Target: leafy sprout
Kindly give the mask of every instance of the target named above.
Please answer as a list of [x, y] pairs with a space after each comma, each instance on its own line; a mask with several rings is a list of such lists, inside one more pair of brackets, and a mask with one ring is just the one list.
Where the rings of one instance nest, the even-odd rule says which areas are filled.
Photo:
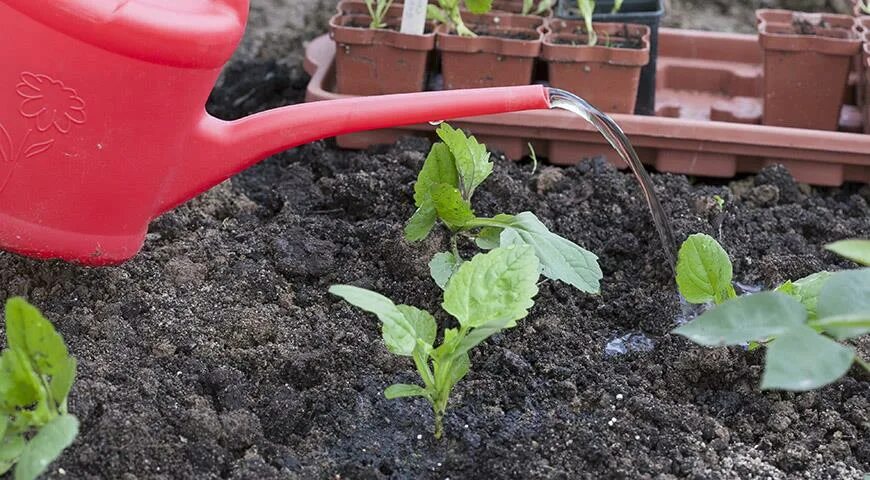
[[407, 305], [396, 305], [389, 299], [375, 292], [348, 285], [335, 285], [330, 288], [331, 293], [364, 310], [377, 315], [381, 322], [384, 342], [391, 353], [412, 358], [423, 385], [395, 384], [386, 389], [385, 396], [389, 399], [404, 397], [423, 397], [431, 404], [434, 414], [434, 436], [440, 439], [443, 433], [443, 419], [453, 387], [467, 374], [470, 368], [469, 351], [491, 336], [505, 329], [515, 327], [517, 321], [527, 316], [538, 290], [539, 264], [532, 247], [524, 244], [494, 249], [486, 254], [479, 254], [457, 268], [443, 295], [442, 308], [458, 322], [458, 328], [448, 328], [443, 331], [441, 345], [435, 346], [437, 327], [435, 319], [429, 312]]
[[75, 378], [77, 365], [75, 359], [71, 357], [61, 337], [37, 309], [20, 298], [12, 298], [7, 301], [5, 310], [7, 347], [0, 355], [0, 476], [15, 467], [14, 480], [31, 480], [37, 477], [71, 444], [78, 434], [79, 421], [67, 411], [67, 397]]
[[535, 15], [542, 15], [552, 8], [555, 3], [555, 0], [542, 0], [538, 2], [537, 6], [536, 8], [534, 0], [523, 0], [522, 11], [521, 13], [524, 15], [534, 14]]
[[[598, 36], [593, 26], [593, 18], [596, 6], [596, 0], [577, 0], [577, 6], [583, 18], [587, 35], [587, 46], [594, 46], [598, 44]], [[612, 15], [620, 11], [624, 0], [615, 0], [610, 12]], [[608, 47], [610, 46], [610, 42], [608, 38]]]
[[462, 18], [460, 11], [462, 4], [473, 14], [484, 14], [489, 12], [492, 7], [492, 0], [438, 0], [437, 5], [430, 3], [427, 8], [427, 19], [447, 25], [454, 29], [459, 36], [476, 37], [477, 35], [467, 27]]
[[[855, 363], [870, 371], [870, 365], [856, 354], [853, 348], [838, 342], [870, 333], [870, 268], [834, 272], [819, 272], [795, 281], [786, 282], [773, 290], [737, 298], [731, 285], [732, 267], [725, 250], [711, 237], [699, 234], [690, 237], [681, 247], [677, 269], [677, 281], [681, 294], [691, 303], [713, 302], [716, 306], [673, 331], [705, 346], [745, 345], [767, 345], [761, 388], [802, 391], [818, 388], [837, 380]], [[827, 248], [866, 265], [870, 264], [870, 242], [854, 240], [830, 244]]]
[[364, 0], [371, 18], [370, 29], [384, 29], [387, 25], [385, 19], [388, 12], [394, 0]]

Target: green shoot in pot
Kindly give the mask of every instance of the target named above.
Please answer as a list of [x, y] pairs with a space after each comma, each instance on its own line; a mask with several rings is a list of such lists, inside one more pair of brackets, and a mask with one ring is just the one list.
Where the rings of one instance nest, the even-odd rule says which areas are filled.
[[[577, 0], [578, 9], [582, 15], [587, 33], [587, 42], [588, 46], [595, 46], [598, 42], [598, 37], [593, 27], [593, 17], [596, 5], [596, 0]], [[614, 4], [610, 12], [612, 14], [619, 12], [622, 6], [623, 0], [615, 0]]]
[[443, 433], [443, 419], [453, 387], [468, 373], [470, 368], [469, 351], [496, 333], [515, 326], [517, 321], [527, 316], [537, 294], [540, 266], [532, 246], [524, 245], [513, 245], [477, 255], [457, 268], [443, 295], [442, 308], [458, 322], [458, 328], [448, 328], [443, 332], [441, 344], [436, 347], [437, 325], [434, 316], [427, 311], [406, 305], [396, 305], [389, 299], [375, 292], [348, 285], [334, 285], [329, 291], [357, 307], [376, 315], [382, 323], [382, 335], [387, 348], [391, 353], [412, 358], [423, 385], [395, 384], [386, 389], [385, 396], [390, 399], [405, 397], [423, 397], [431, 404], [434, 414], [434, 436], [440, 439]]
[[470, 12], [476, 14], [484, 14], [489, 12], [492, 7], [492, 0], [439, 0], [437, 5], [429, 4], [427, 8], [427, 19], [443, 24], [447, 25], [459, 35], [469, 37], [476, 37], [477, 35], [466, 26], [461, 16], [460, 8], [463, 3]]
[[79, 421], [67, 411], [67, 397], [75, 378], [77, 365], [75, 359], [70, 356], [62, 338], [36, 308], [20, 298], [12, 298], [7, 301], [5, 311], [7, 346], [0, 356], [0, 476], [15, 466], [14, 480], [31, 480], [37, 478], [74, 440], [78, 434]]
[[[688, 301], [695, 303], [714, 302], [716, 306], [673, 331], [701, 345], [710, 346], [743, 345], [765, 345], [767, 349], [761, 388], [800, 391], [815, 389], [837, 380], [856, 362], [870, 372], [870, 365], [856, 354], [853, 348], [838, 342], [870, 333], [870, 268], [834, 272], [819, 272], [795, 281], [786, 282], [774, 290], [740, 297], [736, 297], [731, 286], [732, 267], [727, 254], [715, 240], [705, 235], [693, 235], [684, 244], [680, 251], [676, 280], [681, 293]], [[846, 241], [832, 244], [826, 248], [870, 266], [870, 241]]]
[[536, 8], [534, 0], [523, 0], [522, 11], [521, 13], [524, 15], [534, 14], [535, 15], [542, 15], [552, 8], [556, 0], [542, 0], [538, 3]]
[[387, 26], [385, 19], [387, 13], [393, 2], [393, 0], [364, 0], [372, 20], [370, 24], [370, 29], [382, 29]]
[[437, 223], [443, 224], [450, 232], [450, 251], [436, 254], [430, 263], [432, 276], [438, 285], [445, 289], [453, 275], [464, 262], [458, 248], [458, 240], [463, 239], [472, 240], [483, 250], [514, 245], [528, 245], [532, 247], [540, 263], [543, 275], [551, 279], [565, 282], [584, 292], [597, 294], [602, 273], [597, 262], [597, 256], [566, 239], [553, 233], [531, 212], [523, 212], [515, 215], [499, 214], [489, 218], [478, 217], [472, 208], [471, 200], [475, 191], [492, 173], [493, 167], [487, 147], [468, 135], [443, 122], [436, 132], [441, 141], [434, 144], [422, 167], [414, 187], [414, 199], [417, 209], [405, 228], [406, 239], [413, 242], [425, 239]]

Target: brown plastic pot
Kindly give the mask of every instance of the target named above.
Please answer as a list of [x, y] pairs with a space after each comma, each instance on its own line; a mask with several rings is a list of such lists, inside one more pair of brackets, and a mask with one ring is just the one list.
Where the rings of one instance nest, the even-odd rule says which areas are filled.
[[807, 14], [782, 10], [769, 10], [763, 9], [756, 12], [760, 44], [763, 50], [764, 79], [763, 106], [763, 124], [768, 125], [836, 131], [846, 90], [852, 58], [859, 53], [860, 42], [854, 30], [854, 18], [845, 15]]
[[[582, 97], [601, 110], [611, 113], [634, 113], [641, 70], [649, 62], [650, 44], [650, 28], [644, 25], [611, 23], [594, 23], [593, 28], [598, 35], [599, 41], [595, 46], [587, 46], [588, 33], [583, 21], [551, 20], [548, 24], [549, 32], [544, 38], [541, 57], [546, 61], [551, 86], [569, 91]], [[638, 48], [609, 46], [626, 42], [636, 42]]]
[[430, 54], [435, 47], [435, 31], [432, 25], [427, 25], [427, 32], [422, 35], [403, 34], [398, 31], [401, 23], [401, 7], [392, 6], [386, 18], [387, 29], [368, 29], [371, 19], [363, 2], [341, 2], [339, 8], [340, 12], [330, 19], [330, 35], [337, 44], [336, 63], [336, 89], [338, 93], [356, 95], [373, 95], [418, 92], [424, 90]]
[[526, 16], [503, 13], [497, 14], [474, 15], [463, 12], [463, 19], [469, 29], [477, 33], [478, 37], [463, 37], [443, 29], [437, 32], [436, 48], [441, 53], [441, 66], [445, 89], [458, 89], [526, 85], [531, 83], [535, 60], [541, 51], [543, 18], [535, 16]]

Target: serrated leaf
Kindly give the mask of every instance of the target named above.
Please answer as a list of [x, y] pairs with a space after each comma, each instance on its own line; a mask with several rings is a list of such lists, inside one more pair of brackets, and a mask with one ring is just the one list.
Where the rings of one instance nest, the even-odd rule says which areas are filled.
[[[870, 268], [835, 272], [823, 286], [819, 294], [817, 307], [818, 319], [823, 322], [827, 317], [836, 317], [862, 315], [866, 316], [870, 315]], [[853, 338], [870, 332], [870, 328], [859, 326], [851, 327], [838, 326], [826, 328], [826, 332], [838, 339]]]
[[68, 351], [61, 337], [56, 331], [51, 323], [37, 309], [21, 298], [13, 297], [7, 301], [5, 309], [7, 334], [9, 348], [20, 350], [25, 353], [39, 374], [54, 375], [63, 368], [69, 356]]
[[378, 293], [365, 289], [348, 285], [333, 285], [328, 291], [333, 294], [342, 298], [349, 303], [361, 309], [376, 315], [382, 323], [382, 336], [389, 351], [397, 355], [406, 356], [412, 356], [418, 339], [425, 341], [432, 337], [427, 343], [431, 344], [434, 339], [434, 319], [427, 312], [408, 306], [399, 307], [388, 298]]
[[452, 252], [440, 252], [435, 254], [429, 263], [430, 273], [432, 278], [441, 289], [445, 289], [452, 275], [457, 271], [463, 261], [457, 258]]
[[454, 157], [445, 143], [434, 143], [418, 175], [417, 181], [414, 186], [414, 195], [415, 205], [418, 207], [422, 206], [430, 197], [431, 190], [432, 186], [439, 184], [445, 184], [455, 187], [459, 187], [458, 173], [456, 169]]
[[[455, 129], [445, 122], [435, 132], [448, 147], [454, 158], [459, 180], [459, 188], [465, 201], [470, 201], [475, 189], [492, 173], [493, 165], [489, 158], [489, 154], [485, 145], [479, 144], [474, 136], [466, 136], [460, 129]], [[487, 4], [492, 0], [486, 0]]]
[[418, 396], [423, 397], [428, 399], [430, 396], [428, 392], [422, 387], [416, 385], [404, 384], [393, 384], [384, 391], [384, 394], [387, 399], [392, 399]]
[[472, 260], [465, 262], [453, 276], [445, 291], [442, 307], [457, 319], [463, 327], [470, 328], [478, 327], [493, 321], [507, 320], [510, 326], [515, 326], [515, 321], [525, 317], [534, 303], [532, 299], [538, 293], [537, 282], [539, 275], [539, 262], [532, 248], [527, 246], [515, 246], [495, 249], [487, 253], [476, 255]]
[[600, 290], [600, 281], [603, 275], [597, 261], [597, 256], [574, 243], [560, 236], [553, 233], [531, 212], [523, 212], [512, 217], [505, 223], [506, 227], [501, 233], [500, 242], [502, 247], [513, 245], [528, 245], [534, 248], [535, 253], [540, 262], [543, 275], [549, 278], [565, 282], [584, 292], [597, 294]]
[[455, 187], [445, 184], [437, 184], [432, 186], [431, 191], [431, 199], [439, 218], [452, 230], [456, 230], [462, 228], [470, 221], [476, 217], [467, 201], [463, 199], [461, 192]]
[[826, 249], [855, 262], [865, 266], [870, 266], [870, 240], [864, 239], [852, 239], [846, 240], [838, 241], [825, 246]]
[[787, 294], [793, 297], [803, 304], [807, 311], [809, 320], [815, 320], [817, 317], [817, 305], [819, 293], [824, 285], [830, 277], [831, 273], [826, 271], [822, 271], [805, 277], [793, 282], [789, 281], [778, 287], [775, 291]]
[[37, 478], [68, 446], [72, 444], [78, 434], [79, 422], [73, 415], [60, 415], [42, 427], [38, 433], [27, 444], [20, 456], [15, 469], [15, 480], [32, 480]]
[[492, 0], [465, 0], [465, 5], [469, 11], [475, 14], [482, 14], [487, 13], [491, 10], [492, 6]]
[[427, 237], [437, 221], [437, 213], [432, 202], [428, 202], [417, 209], [407, 224], [404, 230], [405, 238], [410, 242], [414, 242], [422, 240]]
[[708, 346], [739, 345], [754, 341], [760, 341], [777, 336], [806, 323], [806, 310], [798, 301], [784, 294], [776, 292], [763, 292], [729, 300], [704, 313], [693, 320], [675, 329], [674, 333], [684, 336], [699, 344]]
[[776, 389], [794, 391], [803, 391], [815, 389], [835, 381], [846, 373], [854, 360], [854, 351], [824, 336], [805, 326], [797, 326], [778, 336], [768, 345], [765, 362], [765, 369], [762, 380], [761, 389]]
[[732, 284], [732, 265], [727, 253], [716, 240], [708, 235], [699, 233], [690, 236], [682, 245], [678, 254], [678, 261], [676, 269], [676, 279], [680, 293], [689, 303], [702, 304], [713, 301], [718, 304], [736, 296]]

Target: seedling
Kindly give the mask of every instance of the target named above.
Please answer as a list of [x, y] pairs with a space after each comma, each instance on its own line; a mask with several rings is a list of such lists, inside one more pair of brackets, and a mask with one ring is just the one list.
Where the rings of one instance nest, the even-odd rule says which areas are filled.
[[459, 36], [476, 37], [477, 35], [466, 26], [461, 16], [460, 9], [463, 3], [470, 12], [476, 14], [484, 14], [489, 12], [492, 7], [492, 0], [439, 0], [437, 5], [430, 3], [427, 9], [427, 19], [450, 26]]
[[393, 2], [393, 0], [364, 0], [372, 20], [370, 24], [370, 29], [382, 29], [387, 26], [385, 19], [387, 13]]
[[11, 298], [5, 303], [7, 347], [0, 355], [0, 476], [15, 466], [14, 480], [31, 480], [37, 477], [71, 444], [78, 434], [79, 420], [67, 412], [67, 396], [75, 379], [76, 361], [71, 357], [61, 337], [37, 309], [20, 298]]
[[542, 0], [538, 2], [537, 6], [536, 8], [534, 0], [523, 0], [522, 11], [521, 13], [524, 15], [534, 14], [535, 15], [541, 15], [547, 12], [555, 4], [555, 0]]
[[[793, 282], [786, 282], [774, 290], [736, 298], [731, 282], [732, 266], [723, 248], [711, 237], [699, 234], [690, 237], [681, 247], [677, 269], [677, 281], [681, 294], [691, 303], [716, 303], [715, 307], [673, 331], [702, 345], [715, 346], [756, 344], [767, 346], [765, 365], [761, 388], [800, 391], [815, 389], [835, 381], [847, 372], [854, 361], [870, 372], [870, 365], [858, 356], [852, 348], [837, 342], [870, 333], [870, 267], [833, 273], [819, 272]], [[847, 241], [831, 244], [827, 248], [854, 259], [864, 259], [858, 263], [870, 264], [870, 241]]]
[[443, 432], [443, 419], [453, 387], [468, 373], [470, 366], [468, 352], [491, 336], [505, 329], [515, 327], [517, 321], [527, 316], [529, 310], [534, 304], [533, 298], [538, 294], [539, 263], [533, 248], [527, 245], [511, 245], [478, 255], [458, 267], [444, 292], [442, 308], [459, 322], [459, 328], [447, 328], [443, 333], [441, 345], [435, 346], [437, 327], [435, 319], [429, 312], [407, 305], [396, 305], [389, 299], [375, 292], [348, 285], [334, 285], [329, 291], [361, 309], [376, 314], [382, 323], [382, 336], [389, 351], [397, 355], [411, 357], [424, 385], [395, 384], [386, 389], [385, 396], [390, 399], [416, 396], [425, 398], [432, 406], [434, 414], [434, 436], [440, 439]]
[[[870, 15], [870, 1], [866, 0], [857, 0], [857, 6], [859, 7], [860, 11], [864, 13], [865, 14]], [[868, 477], [870, 477], [870, 474], [868, 474]], [[867, 480], [867, 477], [865, 477], [865, 480]]]
[[[577, 0], [578, 9], [582, 16], [585, 24], [587, 35], [587, 46], [595, 46], [598, 42], [598, 37], [593, 27], [593, 17], [596, 6], [596, 0]], [[612, 8], [610, 13], [613, 14], [617, 13], [621, 8], [623, 0], [616, 0]], [[610, 46], [608, 40], [608, 46]]]
[[436, 132], [441, 141], [434, 144], [423, 165], [414, 188], [414, 199], [417, 209], [405, 228], [405, 238], [414, 243], [425, 238], [439, 221], [450, 231], [450, 251], [436, 254], [429, 265], [432, 277], [444, 289], [464, 261], [458, 249], [459, 238], [474, 240], [479, 248], [486, 250], [513, 245], [530, 245], [539, 261], [543, 275], [551, 279], [563, 281], [587, 293], [598, 293], [602, 273], [597, 262], [597, 256], [568, 240], [553, 233], [531, 212], [523, 212], [515, 215], [499, 214], [491, 218], [477, 217], [472, 209], [471, 200], [475, 191], [492, 173], [493, 165], [485, 145], [479, 144], [474, 136], [467, 136], [461, 131], [443, 122]]

